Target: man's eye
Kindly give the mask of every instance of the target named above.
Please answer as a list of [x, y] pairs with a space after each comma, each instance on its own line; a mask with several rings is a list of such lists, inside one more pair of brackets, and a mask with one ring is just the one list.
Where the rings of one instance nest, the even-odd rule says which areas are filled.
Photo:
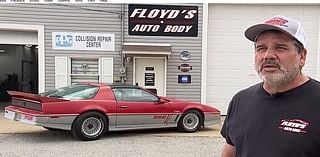
[[256, 48], [257, 53], [258, 52], [261, 52], [265, 50], [265, 48], [263, 47], [260, 47]]
[[285, 47], [278, 47], [275, 49], [282, 50], [287, 50], [287, 48]]

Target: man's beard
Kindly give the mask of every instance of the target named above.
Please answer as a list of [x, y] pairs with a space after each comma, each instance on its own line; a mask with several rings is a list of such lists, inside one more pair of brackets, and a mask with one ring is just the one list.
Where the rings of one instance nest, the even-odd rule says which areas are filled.
[[[294, 64], [293, 67], [286, 69], [275, 60], [273, 59], [267, 59], [259, 66], [255, 65], [256, 71], [257, 71], [260, 78], [267, 84], [273, 86], [285, 85], [292, 81], [300, 72], [299, 62], [297, 60]], [[264, 64], [265, 65], [267, 64], [276, 66], [279, 70], [278, 72], [274, 73], [262, 72]]]

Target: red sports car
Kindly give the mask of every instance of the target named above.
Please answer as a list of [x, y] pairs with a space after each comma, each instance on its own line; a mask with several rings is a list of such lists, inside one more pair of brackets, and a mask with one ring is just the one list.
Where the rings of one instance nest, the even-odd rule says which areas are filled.
[[82, 83], [52, 90], [39, 94], [39, 95], [13, 91], [8, 91], [12, 98], [12, 102], [9, 106], [5, 107], [5, 118], [29, 124], [41, 126], [49, 130], [70, 130], [74, 136], [82, 140], [95, 140], [102, 136], [107, 131], [111, 131], [135, 129], [160, 128], [169, 127], [177, 127], [179, 130], [187, 132], [195, 132], [202, 126], [206, 126], [220, 123], [220, 111], [213, 107], [206, 105], [158, 96], [147, 90], [137, 86], [129, 85], [111, 85], [92, 83]]

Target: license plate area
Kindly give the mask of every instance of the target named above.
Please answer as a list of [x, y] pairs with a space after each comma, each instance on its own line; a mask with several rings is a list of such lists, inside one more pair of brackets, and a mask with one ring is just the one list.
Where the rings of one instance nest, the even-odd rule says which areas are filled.
[[14, 118], [15, 121], [20, 121], [21, 119], [21, 114], [19, 113], [15, 113]]
[[35, 125], [36, 123], [37, 117], [36, 117], [32, 115], [23, 114], [7, 110], [5, 111], [5, 115], [4, 117], [11, 120], [18, 121], [22, 122], [23, 123]]

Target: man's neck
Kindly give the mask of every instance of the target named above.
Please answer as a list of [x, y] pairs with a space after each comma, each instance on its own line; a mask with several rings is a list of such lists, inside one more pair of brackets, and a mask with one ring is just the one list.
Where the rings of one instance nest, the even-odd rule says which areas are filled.
[[289, 83], [277, 86], [275, 86], [265, 83], [264, 82], [263, 87], [269, 94], [273, 94], [285, 92], [297, 87], [303, 84], [309, 80], [310, 78], [304, 75], [300, 74], [296, 77], [296, 78], [289, 82]]

